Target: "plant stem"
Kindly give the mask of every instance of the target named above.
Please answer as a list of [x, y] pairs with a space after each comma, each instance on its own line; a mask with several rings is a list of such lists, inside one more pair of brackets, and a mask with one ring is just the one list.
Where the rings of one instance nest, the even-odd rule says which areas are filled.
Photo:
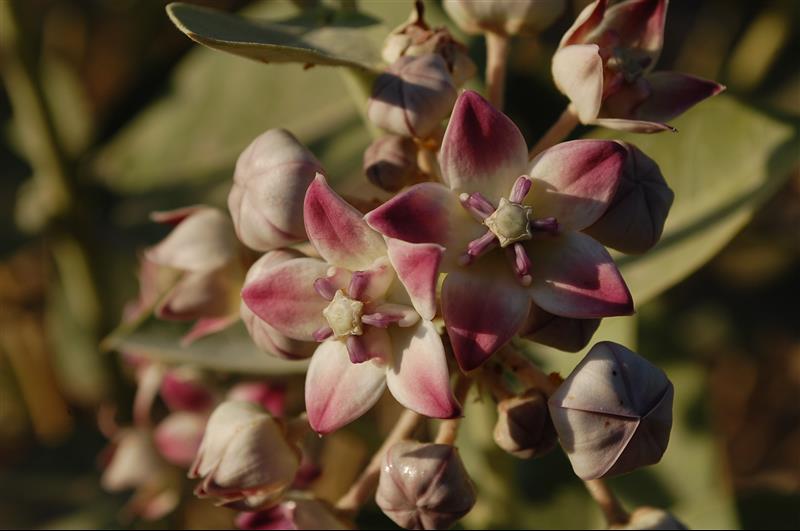
[[[451, 445], [455, 443], [462, 418], [460, 417], [451, 419], [443, 420], [440, 424], [435, 443]], [[471, 379], [463, 375], [459, 375], [454, 392], [455, 399], [463, 406], [473, 382]]]
[[487, 95], [490, 103], [500, 110], [503, 110], [507, 65], [507, 61], [510, 47], [510, 41], [508, 37], [492, 32], [485, 33], [487, 57], [486, 68]]
[[584, 483], [589, 493], [599, 506], [604, 514], [608, 526], [617, 525], [626, 525], [629, 521], [630, 517], [606, 482], [601, 479], [595, 479], [593, 480], [584, 480]]
[[574, 129], [579, 123], [578, 117], [571, 103], [563, 112], [558, 119], [548, 130], [534, 146], [529, 153], [529, 160], [531, 160], [546, 149], [553, 146], [567, 138]]
[[502, 361], [523, 383], [529, 387], [535, 387], [549, 397], [558, 388], [558, 384], [547, 374], [522, 354], [510, 347], [506, 347], [501, 352]]
[[337, 510], [350, 516], [354, 515], [358, 510], [373, 494], [377, 486], [384, 454], [396, 443], [410, 437], [422, 420], [422, 416], [410, 410], [405, 410], [397, 423], [354, 484], [350, 488], [336, 503]]

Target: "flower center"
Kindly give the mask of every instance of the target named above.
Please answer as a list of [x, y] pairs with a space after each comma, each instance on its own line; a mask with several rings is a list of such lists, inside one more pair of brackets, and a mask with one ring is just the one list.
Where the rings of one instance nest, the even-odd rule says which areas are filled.
[[644, 72], [650, 64], [652, 60], [649, 56], [637, 50], [620, 47], [615, 47], [612, 54], [606, 63], [607, 67], [621, 74], [627, 83], [634, 83]]
[[519, 241], [527, 240], [532, 238], [532, 233], [530, 227], [530, 217], [532, 214], [532, 207], [509, 201], [505, 198], [501, 198], [498, 208], [482, 222], [497, 238], [501, 247], [505, 248], [509, 245]]
[[323, 310], [323, 314], [331, 329], [335, 337], [340, 338], [350, 336], [359, 336], [363, 334], [361, 319], [364, 307], [364, 303], [360, 301], [348, 298], [340, 288], [335, 294], [328, 306]]

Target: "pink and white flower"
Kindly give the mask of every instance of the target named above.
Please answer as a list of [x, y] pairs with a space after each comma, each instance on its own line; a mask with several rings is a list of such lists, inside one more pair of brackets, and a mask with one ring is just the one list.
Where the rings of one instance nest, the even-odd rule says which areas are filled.
[[431, 417], [446, 418], [460, 415], [460, 408], [452, 394], [444, 346], [431, 320], [436, 312], [435, 293], [441, 247], [435, 244], [411, 246], [401, 242], [385, 243], [384, 238], [369, 227], [358, 212], [331, 189], [319, 173], [308, 189], [304, 206], [305, 230], [321, 258], [295, 258], [276, 265], [245, 286], [242, 295], [244, 302], [256, 315], [281, 333], [293, 339], [320, 342], [311, 360], [306, 380], [305, 398], [310, 425], [319, 433], [329, 433], [359, 417], [374, 405], [387, 386], [396, 399], [407, 408]]
[[603, 246], [580, 231], [593, 224], [604, 213], [617, 187], [628, 150], [617, 141], [579, 140], [555, 145], [529, 163], [524, 138], [514, 123], [475, 92], [466, 91], [458, 98], [438, 156], [445, 184], [424, 183], [411, 187], [365, 216], [368, 225], [388, 238], [390, 253], [393, 248], [412, 249], [423, 248], [440, 253], [441, 272], [447, 273], [441, 292], [442, 313], [453, 349], [462, 371], [476, 368], [524, 328], [532, 303], [556, 316], [587, 319], [630, 314], [633, 310], [632, 298], [614, 262]]
[[615, 129], [649, 133], [674, 129], [665, 123], [701, 101], [723, 91], [725, 87], [715, 82], [676, 72], [665, 71], [651, 72], [662, 50], [664, 30], [668, 0], [626, 0], [608, 8], [608, 0], [597, 0], [586, 7], [563, 37], [552, 63], [552, 71], [556, 87], [570, 99], [580, 121], [585, 124], [596, 124]]

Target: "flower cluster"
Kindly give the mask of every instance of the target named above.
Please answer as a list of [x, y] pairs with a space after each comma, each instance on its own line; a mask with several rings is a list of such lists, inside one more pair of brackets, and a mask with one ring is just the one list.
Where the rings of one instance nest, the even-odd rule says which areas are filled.
[[[470, 383], [475, 381], [498, 402], [497, 445], [519, 458], [539, 457], [561, 443], [579, 477], [588, 480], [624, 473], [660, 460], [670, 436], [673, 387], [663, 372], [620, 344], [597, 343], [566, 379], [545, 376], [514, 344], [519, 337], [572, 352], [586, 348], [602, 318], [633, 314], [635, 301], [607, 246], [621, 253], [645, 253], [659, 241], [673, 196], [656, 163], [636, 147], [620, 141], [583, 139], [550, 143], [531, 152], [518, 126], [495, 105], [473, 90], [458, 90], [476, 72], [466, 50], [446, 29], [428, 27], [419, 1], [409, 21], [389, 34], [384, 48], [385, 70], [377, 76], [365, 111], [370, 123], [383, 131], [364, 152], [364, 173], [372, 183], [395, 194], [386, 201], [349, 201], [334, 189], [322, 163], [288, 131], [273, 128], [255, 139], [238, 158], [228, 201], [230, 219], [211, 207], [193, 207], [155, 216], [176, 226], [165, 240], [145, 253], [137, 311], [152, 307], [159, 318], [198, 320], [186, 340], [195, 340], [241, 318], [256, 345], [267, 353], [294, 361], [309, 358], [304, 391], [305, 415], [298, 420], [324, 436], [362, 417], [387, 391], [416, 416], [444, 419], [436, 443], [399, 440], [386, 447], [372, 478], [379, 476], [376, 502], [389, 517], [406, 528], [443, 528], [460, 519], [475, 503], [475, 489], [453, 443]], [[280, 411], [266, 412], [258, 390], [211, 394], [186, 379], [186, 370], [153, 375], [171, 412], [154, 433], [163, 457], [202, 479], [195, 493], [242, 511], [237, 524], [244, 529], [338, 527], [347, 525], [347, 503], [337, 509], [296, 489], [304, 446]], [[572, 101], [567, 112], [582, 123], [643, 132], [669, 129], [665, 122], [722, 89], [718, 84], [681, 74], [651, 71], [662, 48], [666, 0], [626, 0], [608, 8], [606, 0], [595, 0], [565, 34], [552, 62], [555, 85]], [[502, 38], [538, 32], [562, 14], [562, 1], [445, 1], [446, 10], [465, 31]], [[141, 432], [123, 436], [142, 449]], [[138, 409], [149, 411], [147, 396]]]

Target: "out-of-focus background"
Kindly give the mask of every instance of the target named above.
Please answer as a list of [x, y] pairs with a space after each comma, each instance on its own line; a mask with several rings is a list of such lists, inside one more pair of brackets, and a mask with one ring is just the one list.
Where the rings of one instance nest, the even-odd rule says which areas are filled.
[[[166, 233], [148, 221], [148, 212], [202, 202], [223, 205], [237, 154], [259, 133], [274, 126], [290, 129], [316, 153], [331, 174], [358, 179], [363, 151], [369, 140], [339, 72], [329, 68], [261, 64], [199, 47], [171, 25], [161, 0], [14, 0], [18, 17], [11, 21], [8, 0], [0, 0], [0, 331], [0, 527], [183, 528], [230, 525], [230, 517], [193, 500], [188, 481], [183, 487], [184, 504], [174, 514], [153, 523], [131, 518], [123, 508], [130, 495], [106, 493], [100, 486], [104, 438], [97, 417], [129, 421], [133, 386], [115, 353], [102, 352], [98, 343], [119, 322], [124, 302], [136, 296], [136, 254]], [[697, 172], [694, 188], [716, 198], [726, 195], [735, 179], [757, 177], [766, 200], [756, 203], [752, 221], [709, 262], [680, 283], [639, 307], [634, 336], [638, 351], [665, 369], [676, 386], [675, 428], [669, 450], [661, 464], [611, 482], [627, 504], [664, 506], [694, 527], [797, 529], [800, 524], [800, 157], [796, 136], [800, 122], [800, 1], [697, 0], [670, 4], [665, 47], [657, 69], [676, 69], [727, 84], [731, 104], [704, 103], [685, 118], [709, 105], [701, 125], [681, 121], [671, 162], [661, 164], [668, 182], [683, 167]], [[598, 514], [560, 452], [523, 464], [511, 460], [475, 461], [470, 471], [482, 488], [481, 501], [464, 525], [524, 528], [598, 525]], [[559, 115], [566, 101], [553, 87], [548, 64], [559, 39], [584, 2], [571, 2], [566, 14], [539, 38], [515, 38], [511, 57], [506, 109], [531, 143]], [[280, 18], [295, 9], [288, 1], [194, 0], [190, 2]], [[750, 216], [733, 205], [695, 221], [694, 230], [738, 231]], [[411, 2], [361, 0], [361, 7], [394, 27], [407, 17]], [[663, 277], [718, 245], [701, 243], [664, 263]], [[774, 144], [754, 149], [734, 129], [751, 127], [776, 137]], [[365, 525], [390, 526], [374, 508], [361, 517]], [[483, 40], [468, 40], [471, 53], [482, 68]], [[633, 141], [645, 150], [665, 140], [637, 136]], [[731, 212], [739, 216], [723, 228], [717, 222]], [[442, 20], [436, 2], [428, 2], [434, 20]], [[578, 361], [572, 354], [559, 354], [569, 367]], [[463, 453], [470, 469], [470, 453], [480, 449], [466, 447]]]

